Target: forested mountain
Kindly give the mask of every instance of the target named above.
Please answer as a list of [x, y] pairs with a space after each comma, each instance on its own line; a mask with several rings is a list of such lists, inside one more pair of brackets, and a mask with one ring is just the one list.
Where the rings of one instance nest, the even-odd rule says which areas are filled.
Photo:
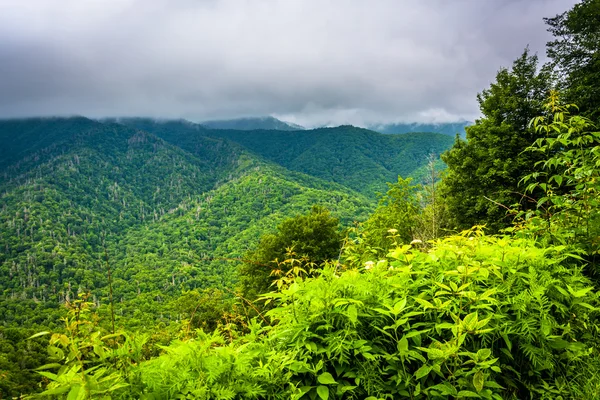
[[294, 130], [301, 130], [306, 129], [299, 125], [282, 121], [276, 118], [269, 116], [264, 117], [254, 117], [240, 118], [225, 120], [214, 120], [201, 122], [202, 125], [210, 129], [221, 129], [244, 130], [283, 130], [287, 131]]
[[[183, 289], [231, 285], [237, 263], [210, 260], [220, 257], [231, 258], [239, 257], [256, 242], [261, 234], [270, 230], [283, 218], [308, 209], [315, 203], [326, 205], [346, 223], [363, 218], [372, 207], [371, 202], [341, 186], [287, 170], [271, 163], [262, 161], [240, 147], [223, 139], [200, 136], [194, 139], [194, 154], [174, 146], [151, 134], [118, 124], [105, 124], [81, 118], [59, 119], [10, 120], [0, 122], [0, 140], [6, 139], [6, 158], [18, 153], [20, 160], [3, 167], [0, 187], [2, 191], [0, 268], [2, 277], [4, 323], [25, 322], [33, 315], [22, 311], [20, 303], [56, 308], [60, 302], [75, 298], [78, 291], [90, 289], [97, 298], [106, 298], [107, 269], [104, 249], [114, 270], [115, 294], [126, 300], [142, 296], [174, 296]], [[38, 321], [53, 317], [49, 314], [38, 314], [33, 317]], [[11, 145], [10, 136], [24, 139]]]
[[298, 131], [256, 130], [250, 131], [228, 130], [208, 130], [185, 121], [156, 121], [148, 119], [121, 119], [121, 123], [151, 132], [176, 145], [198, 154], [205, 147], [197, 142], [209, 138], [224, 138], [241, 145], [247, 149], [291, 170], [300, 172], [343, 185], [370, 197], [375, 197], [376, 193], [385, 191], [385, 182], [394, 182], [398, 175], [407, 176], [422, 176], [420, 169], [425, 166], [430, 155], [438, 156], [452, 145], [454, 137], [433, 133], [414, 133], [403, 135], [386, 135], [353, 126], [345, 126]]
[[453, 137], [458, 135], [465, 138], [465, 127], [473, 124], [472, 122], [466, 121], [458, 121], [460, 122], [442, 123], [400, 123], [384, 124], [370, 125], [368, 128], [377, 132], [388, 134], [397, 134], [417, 132], [431, 132], [445, 134]]

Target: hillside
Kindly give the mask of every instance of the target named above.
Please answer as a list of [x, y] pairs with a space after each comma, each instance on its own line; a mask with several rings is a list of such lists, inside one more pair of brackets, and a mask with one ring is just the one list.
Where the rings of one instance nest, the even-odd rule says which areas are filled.
[[385, 135], [364, 129], [351, 126], [341, 126], [336, 128], [323, 128], [305, 131], [287, 132], [275, 131], [271, 132], [263, 131], [242, 132], [230, 130], [218, 131], [219, 136], [239, 143], [251, 150], [287, 168], [341, 184], [373, 198], [376, 193], [386, 191], [385, 182], [394, 182], [400, 174], [407, 178], [427, 163], [427, 157], [431, 154], [439, 155], [453, 144], [454, 138], [445, 135], [432, 133], [416, 133], [404, 135]]
[[431, 133], [414, 133], [403, 135], [386, 135], [353, 126], [345, 126], [299, 131], [258, 130], [250, 131], [228, 130], [210, 130], [186, 121], [157, 121], [146, 119], [127, 119], [120, 122], [140, 129], [144, 129], [157, 135], [169, 142], [197, 154], [205, 148], [199, 143], [207, 138], [226, 139], [230, 142], [234, 142], [255, 153], [290, 170], [296, 171], [345, 186], [372, 198], [378, 193], [386, 190], [386, 182], [396, 181], [398, 175], [420, 177], [430, 154], [438, 155], [453, 145], [454, 138], [446, 135]]
[[[178, 295], [185, 288], [230, 285], [235, 276], [236, 263], [204, 262], [200, 259], [223, 255], [238, 257], [256, 242], [261, 233], [272, 229], [285, 217], [306, 211], [314, 203], [324, 204], [347, 223], [366, 214], [373, 207], [369, 201], [343, 187], [290, 171], [258, 159], [241, 148], [222, 139], [199, 137], [195, 143], [201, 145], [200, 157], [172, 145], [149, 133], [117, 124], [106, 124], [79, 118], [69, 119], [2, 121], [0, 125], [0, 139], [16, 136], [27, 137], [32, 146], [6, 146], [6, 154], [18, 152], [22, 158], [5, 167], [0, 184], [3, 203], [0, 213], [0, 272], [0, 306], [4, 324], [54, 323], [60, 302], [75, 298], [80, 290], [90, 290], [99, 303], [107, 300], [107, 275], [105, 248], [115, 279], [115, 296], [124, 300], [123, 308], [129, 307], [127, 300], [139, 297], [154, 299], [146, 309], [148, 318], [166, 297]], [[53, 134], [53, 142], [44, 141], [45, 123]], [[23, 312], [26, 308], [47, 309], [45, 313]], [[155, 291], [161, 292], [160, 300], [155, 299]]]
[[302, 130], [305, 128], [294, 123], [285, 122], [270, 116], [265, 117], [253, 117], [224, 120], [214, 120], [201, 122], [201, 125], [210, 129], [222, 129], [245, 130], [283, 130], [287, 131], [296, 130]]

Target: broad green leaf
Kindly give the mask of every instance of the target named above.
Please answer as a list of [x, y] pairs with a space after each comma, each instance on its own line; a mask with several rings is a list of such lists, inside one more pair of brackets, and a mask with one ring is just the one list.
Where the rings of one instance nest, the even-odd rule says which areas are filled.
[[460, 390], [456, 396], [458, 398], [481, 398], [481, 396], [474, 392], [465, 390]]
[[430, 331], [430, 329], [424, 329], [426, 330], [416, 331], [411, 331], [406, 334], [405, 335], [404, 337], [408, 339], [409, 338], [410, 338], [421, 335], [422, 334], [426, 333]]
[[329, 390], [327, 386], [323, 386], [321, 385], [317, 387], [317, 393], [319, 397], [323, 400], [328, 400], [329, 394]]
[[329, 372], [325, 372], [321, 374], [320, 374], [318, 378], [318, 382], [324, 385], [332, 384], [336, 384], [337, 383], [333, 377]]
[[490, 357], [492, 353], [490, 349], [481, 349], [477, 351], [477, 359], [481, 361], [486, 359]]
[[589, 292], [594, 289], [592, 288], [594, 287], [590, 287], [582, 289], [576, 291], [571, 288], [571, 286], [567, 285], [567, 287], [569, 291], [574, 297], [578, 298], [583, 297]]
[[444, 382], [428, 388], [428, 390], [434, 390], [440, 392], [440, 394], [445, 395], [457, 396], [457, 391], [455, 387], [448, 382]]
[[480, 370], [475, 373], [473, 379], [473, 384], [477, 391], [478, 392], [479, 392], [483, 389], [484, 385], [484, 379], [485, 381], [484, 373]]
[[422, 306], [426, 309], [429, 308], [436, 308], [432, 303], [426, 300], [416, 297], [415, 296], [415, 300]]
[[463, 324], [468, 331], [472, 331], [476, 329], [477, 328], [478, 318], [477, 312], [473, 312], [464, 317]]
[[397, 315], [401, 313], [406, 305], [408, 299], [404, 298], [403, 299], [397, 302], [394, 306], [392, 310], [391, 310], [394, 315]]
[[404, 338], [401, 338], [397, 345], [397, 347], [398, 351], [402, 354], [406, 353], [408, 350], [409, 346], [407, 338], [403, 337]]
[[53, 373], [45, 371], [38, 371], [38, 374], [43, 376], [51, 380], [56, 381], [57, 379], [57, 375]]
[[80, 390], [83, 388], [79, 385], [73, 385], [67, 396], [67, 400], [76, 400], [83, 399], [85, 396], [85, 390]]
[[352, 323], [356, 323], [357, 321], [358, 316], [357, 307], [353, 304], [349, 306], [347, 310], [347, 315], [349, 319]]
[[59, 368], [63, 365], [62, 364], [56, 363], [49, 363], [51, 364], [46, 364], [35, 369], [37, 371], [39, 371], [47, 369], [55, 368]]
[[43, 332], [39, 332], [29, 337], [28, 339], [32, 339], [42, 336], [50, 334], [52, 332], [44, 331]]
[[416, 379], [420, 379], [428, 375], [432, 368], [431, 366], [427, 365], [423, 365], [416, 371], [414, 375]]

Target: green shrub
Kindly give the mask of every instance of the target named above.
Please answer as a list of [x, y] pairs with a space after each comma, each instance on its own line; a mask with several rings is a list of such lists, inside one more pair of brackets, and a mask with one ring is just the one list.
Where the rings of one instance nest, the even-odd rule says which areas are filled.
[[250, 335], [228, 342], [224, 337], [200, 335], [197, 340], [177, 343], [165, 349], [165, 354], [141, 365], [142, 392], [157, 398], [250, 398], [371, 399], [414, 398], [450, 399], [467, 397], [487, 399], [560, 398], [595, 398], [600, 396], [599, 388], [593, 384], [593, 377], [598, 377], [599, 297], [578, 266], [578, 257], [563, 246], [538, 248], [532, 239], [486, 236], [479, 230], [437, 241], [429, 252], [422, 252], [407, 245], [394, 248], [385, 259], [362, 266], [349, 266], [342, 271], [328, 265], [318, 277], [299, 279], [264, 297], [278, 305], [266, 314], [273, 326], [253, 325]]

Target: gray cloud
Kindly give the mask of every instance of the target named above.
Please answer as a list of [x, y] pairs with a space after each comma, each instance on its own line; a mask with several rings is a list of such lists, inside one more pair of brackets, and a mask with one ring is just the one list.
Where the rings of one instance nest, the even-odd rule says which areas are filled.
[[569, 9], [575, 0], [405, 0], [152, 0], [4, 0], [0, 6], [0, 117], [41, 115], [132, 116], [181, 117], [195, 120], [260, 115], [273, 115], [305, 125], [400, 121], [472, 119], [479, 115], [475, 95], [490, 84], [499, 68], [510, 65], [527, 45], [543, 58], [545, 42], [550, 38], [541, 19]]

